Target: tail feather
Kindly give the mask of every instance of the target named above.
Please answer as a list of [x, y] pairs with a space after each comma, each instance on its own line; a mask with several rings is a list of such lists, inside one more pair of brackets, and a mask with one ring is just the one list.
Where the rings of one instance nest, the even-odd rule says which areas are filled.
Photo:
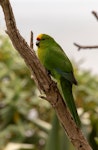
[[77, 111], [74, 100], [72, 92], [72, 86], [71, 82], [70, 82], [64, 78], [62, 77], [61, 76], [60, 83], [61, 88], [63, 95], [64, 99], [72, 115], [77, 125], [80, 127], [81, 124], [80, 121]]

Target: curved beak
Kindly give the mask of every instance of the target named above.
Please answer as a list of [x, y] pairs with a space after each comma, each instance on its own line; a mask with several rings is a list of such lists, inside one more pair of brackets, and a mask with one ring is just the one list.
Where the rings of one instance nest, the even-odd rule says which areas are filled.
[[41, 41], [37, 40], [36, 41], [36, 45], [39, 46], [39, 42]]

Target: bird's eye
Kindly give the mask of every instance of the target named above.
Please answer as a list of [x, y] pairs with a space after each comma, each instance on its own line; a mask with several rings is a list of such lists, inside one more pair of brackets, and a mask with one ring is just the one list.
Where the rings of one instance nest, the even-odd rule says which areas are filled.
[[44, 41], [46, 39], [43, 38], [42, 40]]

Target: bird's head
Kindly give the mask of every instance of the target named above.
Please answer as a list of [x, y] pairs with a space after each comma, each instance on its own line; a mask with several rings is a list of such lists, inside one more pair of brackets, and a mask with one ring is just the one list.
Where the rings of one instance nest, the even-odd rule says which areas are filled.
[[50, 42], [54, 41], [54, 39], [48, 35], [46, 34], [41, 34], [37, 36], [36, 40], [36, 44], [38, 47], [43, 46], [49, 45]]

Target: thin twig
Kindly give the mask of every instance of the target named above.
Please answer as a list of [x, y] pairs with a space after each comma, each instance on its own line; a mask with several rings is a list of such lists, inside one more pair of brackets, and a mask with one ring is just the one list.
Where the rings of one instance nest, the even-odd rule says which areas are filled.
[[[90, 45], [86, 46], [75, 43], [74, 44], [78, 49], [78, 51], [82, 49], [86, 49], [84, 50], [89, 49], [97, 49], [98, 47], [98, 45], [96, 45], [88, 46]], [[98, 22], [98, 13], [96, 11], [92, 11], [92, 13], [97, 20]]]
[[[35, 81], [36, 85], [37, 86], [40, 93], [41, 95], [42, 93], [42, 91], [40, 87], [37, 79], [35, 75], [34, 77], [34, 73], [31, 69], [31, 79]], [[30, 47], [34, 52], [33, 43], [33, 32], [31, 30], [30, 39]]]
[[92, 11], [92, 13], [97, 20], [98, 22], [98, 13], [96, 11]]
[[98, 45], [90, 46], [86, 46], [75, 43], [74, 44], [78, 49], [79, 52], [81, 49], [86, 49], [84, 50], [89, 49], [97, 49], [98, 47]]
[[30, 41], [30, 48], [33, 49], [33, 32], [31, 30], [31, 34], [30, 38], [31, 36]]

